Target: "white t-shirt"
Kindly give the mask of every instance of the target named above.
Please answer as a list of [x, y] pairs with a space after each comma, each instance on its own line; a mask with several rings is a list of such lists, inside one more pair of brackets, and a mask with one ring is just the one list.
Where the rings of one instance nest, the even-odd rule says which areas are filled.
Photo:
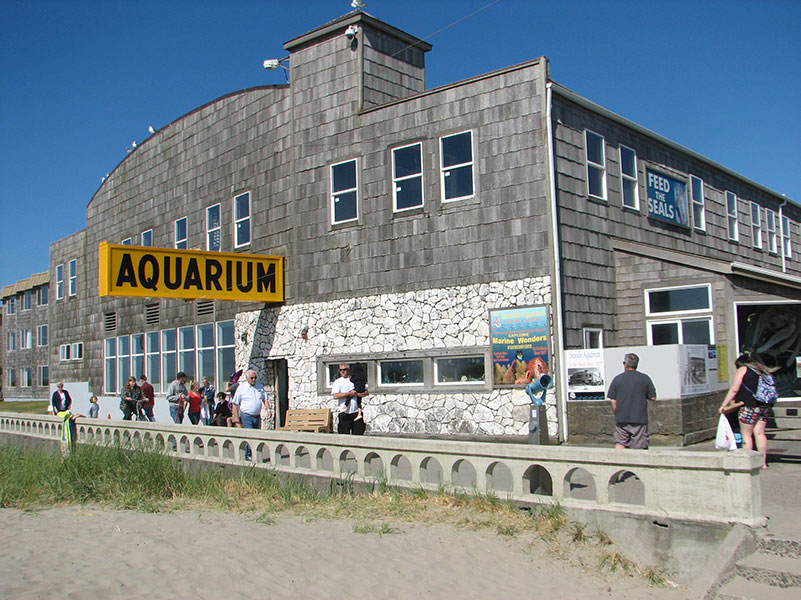
[[232, 401], [232, 404], [240, 406], [240, 412], [253, 416], [259, 416], [263, 404], [266, 400], [266, 393], [261, 383], [257, 382], [255, 386], [246, 381], [239, 385]]
[[[354, 385], [348, 378], [340, 377], [332, 383], [332, 394], [347, 393], [354, 389]], [[350, 398], [345, 398], [335, 399], [338, 407], [347, 404], [346, 410], [344, 412], [351, 414], [356, 413], [358, 410], [357, 398], [355, 396]]]

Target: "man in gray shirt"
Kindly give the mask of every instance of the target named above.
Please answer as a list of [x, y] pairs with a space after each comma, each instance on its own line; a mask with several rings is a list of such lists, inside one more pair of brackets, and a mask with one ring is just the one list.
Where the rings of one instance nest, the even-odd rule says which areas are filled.
[[174, 423], [182, 423], [184, 408], [188, 398], [188, 392], [185, 383], [187, 375], [183, 372], [178, 372], [174, 381], [170, 383], [167, 390], [166, 397], [169, 404], [169, 412]]
[[649, 445], [648, 416], [647, 401], [656, 399], [656, 392], [652, 381], [648, 375], [638, 372], [639, 357], [635, 354], [629, 353], [624, 356], [624, 372], [616, 376], [612, 381], [607, 394], [611, 404], [615, 419], [616, 427], [614, 436], [615, 448], [647, 449]]

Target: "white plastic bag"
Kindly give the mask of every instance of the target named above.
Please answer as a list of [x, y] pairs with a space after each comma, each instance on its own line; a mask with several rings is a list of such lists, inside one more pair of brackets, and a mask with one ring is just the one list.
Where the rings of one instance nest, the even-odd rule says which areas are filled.
[[718, 449], [733, 450], [737, 449], [734, 433], [728, 420], [725, 415], [720, 415], [717, 431], [715, 447]]

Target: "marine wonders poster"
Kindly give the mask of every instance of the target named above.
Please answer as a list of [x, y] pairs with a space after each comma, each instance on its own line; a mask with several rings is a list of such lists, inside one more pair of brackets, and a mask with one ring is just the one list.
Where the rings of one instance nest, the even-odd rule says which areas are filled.
[[549, 373], [549, 323], [547, 306], [533, 306], [494, 310], [490, 311], [490, 325], [493, 377], [493, 385], [498, 386], [524, 386], [541, 375]]

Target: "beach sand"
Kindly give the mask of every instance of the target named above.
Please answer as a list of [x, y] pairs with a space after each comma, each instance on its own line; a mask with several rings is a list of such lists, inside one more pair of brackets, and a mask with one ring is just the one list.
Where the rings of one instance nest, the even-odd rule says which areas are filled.
[[470, 531], [452, 527], [400, 523], [391, 525], [391, 533], [357, 533], [354, 521], [313, 520], [287, 516], [259, 520], [257, 516], [207, 511], [183, 511], [155, 514], [90, 507], [56, 507], [29, 511], [0, 508], [0, 597], [11, 600], [40, 598], [97, 599], [233, 599], [244, 598], [295, 599], [453, 599], [555, 598], [676, 599], [685, 597], [681, 589], [651, 588], [643, 579], [599, 572], [596, 559], [587, 554], [587, 568], [580, 567], [580, 555], [553, 554], [542, 542], [500, 535], [493, 531]]

